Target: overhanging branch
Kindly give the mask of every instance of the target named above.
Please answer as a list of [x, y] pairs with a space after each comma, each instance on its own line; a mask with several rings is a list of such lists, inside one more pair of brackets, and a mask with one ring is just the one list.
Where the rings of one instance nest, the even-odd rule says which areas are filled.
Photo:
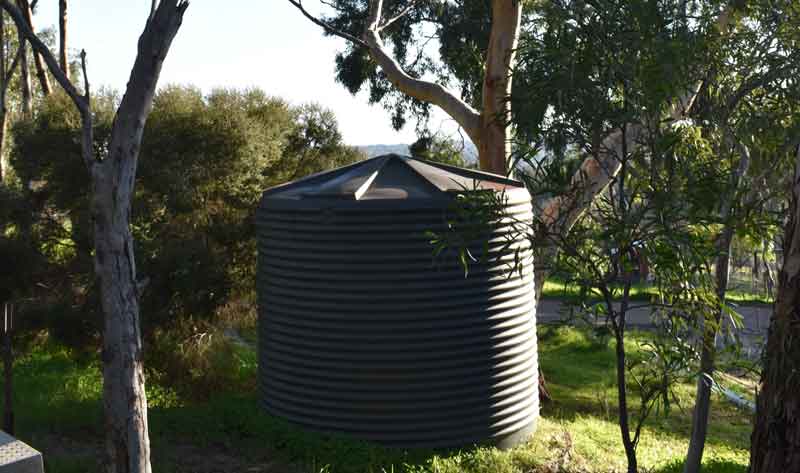
[[41, 54], [52, 74], [82, 113], [85, 109], [88, 112], [89, 105], [74, 86], [60, 69], [57, 61], [48, 48], [30, 28], [22, 12], [13, 3], [8, 0], [0, 0], [0, 6], [12, 17], [19, 32], [31, 45], [35, 52]]
[[303, 15], [311, 21], [324, 29], [329, 33], [347, 40], [353, 43], [366, 48], [368, 45], [362, 40], [348, 33], [335, 28], [326, 22], [309, 13], [302, 5], [302, 0], [287, 0], [304, 14]]
[[409, 13], [419, 0], [414, 0], [396, 15], [381, 25], [382, 0], [369, 0], [369, 12], [363, 38], [358, 38], [333, 26], [309, 13], [304, 7], [301, 0], [287, 0], [299, 10], [311, 21], [324, 29], [331, 34], [345, 39], [359, 46], [366, 48], [372, 58], [382, 70], [390, 82], [401, 92], [415, 99], [438, 106], [454, 119], [466, 132], [473, 142], [477, 145], [480, 141], [480, 113], [451, 91], [437, 83], [414, 78], [404, 71], [402, 67], [391, 55], [386, 48], [380, 36], [380, 31], [403, 16]]

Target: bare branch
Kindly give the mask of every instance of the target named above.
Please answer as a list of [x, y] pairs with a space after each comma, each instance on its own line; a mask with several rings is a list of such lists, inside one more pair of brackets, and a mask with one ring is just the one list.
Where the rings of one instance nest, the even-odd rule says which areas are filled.
[[350, 34], [335, 28], [326, 22], [310, 14], [302, 5], [302, 0], [287, 0], [298, 9], [311, 21], [324, 29], [329, 33], [347, 40], [362, 47], [368, 47], [368, 45], [362, 40]]
[[80, 54], [82, 71], [84, 80], [84, 96], [87, 102], [91, 101], [90, 100], [90, 88], [87, 71], [86, 64], [86, 52], [82, 49]]
[[380, 26], [380, 21], [382, 14], [383, 0], [369, 0], [369, 9], [367, 29], [373, 31], [377, 33]]
[[13, 19], [21, 36], [31, 44], [32, 48], [42, 56], [51, 72], [55, 78], [70, 97], [82, 113], [87, 112], [89, 105], [61, 70], [57, 61], [48, 48], [36, 35], [29, 26], [22, 12], [9, 0], [0, 0], [0, 5]]
[[40, 53], [52, 74], [74, 103], [81, 115], [82, 129], [82, 156], [84, 163], [91, 173], [97, 163], [93, 148], [93, 132], [92, 117], [88, 97], [82, 96], [61, 69], [59, 63], [48, 48], [31, 29], [22, 11], [9, 0], [0, 0], [0, 7], [9, 13], [16, 25], [18, 33], [24, 40], [20, 42], [21, 47], [27, 39], [34, 51]]
[[366, 29], [364, 33], [364, 39], [371, 57], [380, 67], [391, 83], [402, 92], [416, 99], [439, 106], [461, 126], [476, 145], [480, 143], [481, 114], [451, 91], [439, 84], [415, 78], [406, 73], [398, 62], [387, 51], [379, 34], [382, 5], [382, 0], [371, 0]]
[[[369, 7], [369, 13], [363, 39], [359, 39], [348, 33], [337, 29], [326, 22], [309, 13], [302, 4], [302, 0], [287, 0], [310, 20], [323, 28], [331, 34], [338, 36], [367, 49], [371, 57], [381, 68], [383, 72], [389, 80], [398, 90], [418, 100], [439, 106], [455, 120], [466, 132], [476, 145], [480, 142], [480, 115], [477, 111], [451, 91], [439, 84], [414, 78], [404, 71], [400, 64], [387, 52], [379, 33], [381, 28], [380, 21], [382, 6], [382, 0], [370, 0]], [[411, 5], [400, 14], [405, 14]], [[390, 22], [394, 21], [399, 17], [394, 17]], [[412, 5], [418, 1], [413, 0]]]
[[411, 0], [408, 5], [395, 16], [386, 21], [383, 25], [378, 28], [379, 32], [388, 27], [395, 22], [410, 12], [416, 5], [419, 0]]

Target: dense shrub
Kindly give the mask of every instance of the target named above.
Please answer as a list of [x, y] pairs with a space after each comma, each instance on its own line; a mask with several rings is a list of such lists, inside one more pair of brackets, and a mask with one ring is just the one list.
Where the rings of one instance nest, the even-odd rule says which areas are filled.
[[[252, 292], [255, 261], [253, 217], [261, 192], [269, 186], [360, 159], [362, 154], [342, 144], [333, 113], [314, 105], [295, 107], [257, 90], [216, 90], [206, 95], [192, 87], [169, 86], [159, 91], [144, 132], [131, 220], [139, 278], [147, 282], [141, 300], [144, 334], [151, 338], [158, 327], [177, 326], [182, 319], [209, 320], [221, 306]], [[100, 328], [92, 271], [92, 226], [88, 206], [88, 176], [80, 158], [80, 120], [65, 95], [57, 93], [43, 101], [34, 118], [14, 124], [11, 162], [25, 192], [17, 199], [27, 208], [22, 212], [1, 213], [2, 223], [24, 228], [29, 249], [50, 268], [37, 281], [49, 291], [33, 310], [56, 337], [72, 346], [93, 344]], [[96, 148], [107, 146], [117, 95], [105, 91], [94, 100]], [[3, 267], [23, 268], [22, 253], [6, 240], [0, 241], [0, 258], [10, 259]], [[46, 304], [53, 304], [50, 311], [40, 309]]]

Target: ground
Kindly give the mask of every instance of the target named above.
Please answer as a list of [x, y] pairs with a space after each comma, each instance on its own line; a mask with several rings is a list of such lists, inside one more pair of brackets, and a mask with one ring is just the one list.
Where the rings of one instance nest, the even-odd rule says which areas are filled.
[[[206, 399], [190, 399], [152, 379], [148, 385], [154, 472], [159, 473], [198, 472], [307, 472], [362, 471], [465, 472], [605, 472], [624, 471], [624, 459], [616, 419], [612, 344], [573, 328], [540, 327], [540, 360], [555, 402], [544, 406], [539, 428], [530, 442], [505, 452], [490, 448], [473, 448], [455, 452], [399, 451], [303, 432], [260, 411], [254, 390], [247, 387], [238, 392], [223, 389]], [[47, 473], [99, 471], [98, 460], [102, 451], [101, 407], [101, 377], [96, 361], [76, 363], [66, 350], [45, 342], [16, 363], [15, 401], [17, 420], [17, 436], [44, 452]], [[640, 464], [648, 471], [663, 473], [679, 470], [679, 461], [686, 451], [693, 389], [689, 381], [677, 389], [681, 404], [666, 415], [655, 416], [644, 433], [639, 450]], [[706, 472], [746, 471], [751, 416], [715, 396], [706, 457]], [[238, 343], [236, 349], [241, 377], [255, 377], [255, 356], [251, 349]], [[637, 342], [648, 336], [640, 333], [631, 338], [629, 349], [637, 350]]]

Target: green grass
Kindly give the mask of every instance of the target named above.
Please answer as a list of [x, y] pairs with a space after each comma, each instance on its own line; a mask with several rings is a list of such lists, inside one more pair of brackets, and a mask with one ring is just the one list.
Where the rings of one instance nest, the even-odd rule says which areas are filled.
[[[149, 415], [155, 472], [212, 471], [210, 463], [236, 459], [238, 467], [227, 470], [221, 465], [218, 471], [247, 471], [246, 465], [264, 465], [275, 461], [299, 471], [356, 472], [541, 472], [601, 472], [624, 471], [625, 462], [616, 420], [613, 346], [577, 330], [563, 327], [541, 327], [540, 333], [540, 362], [555, 402], [543, 407], [538, 431], [528, 443], [507, 451], [483, 447], [447, 452], [393, 450], [337, 437], [304, 432], [261, 411], [254, 392], [220, 391], [208, 400], [196, 401], [181, 398], [171, 388], [153, 383], [148, 384], [151, 407]], [[97, 458], [102, 447], [101, 380], [98, 363], [76, 364], [65, 350], [46, 344], [16, 362], [15, 400], [18, 437], [43, 450], [48, 473], [98, 471]], [[677, 389], [683, 405], [666, 417], [654, 417], [644, 432], [638, 452], [642, 469], [662, 473], [680, 471], [680, 462], [686, 450], [691, 418], [692, 385], [688, 383]], [[715, 397], [706, 450], [706, 472], [745, 472], [750, 428], [749, 416]], [[240, 376], [255, 376], [255, 356], [249, 348], [239, 347], [241, 364]], [[632, 334], [628, 348], [634, 352], [645, 334]]]
[[[542, 297], [550, 299], [560, 299], [570, 301], [578, 301], [580, 298], [580, 289], [576, 284], [567, 282], [558, 278], [551, 277], [546, 280], [542, 292]], [[726, 298], [729, 302], [739, 304], [771, 304], [773, 300], [762, 293], [755, 293], [743, 287], [736, 289], [729, 289], [726, 294]], [[631, 299], [637, 301], [646, 301], [656, 295], [655, 289], [651, 286], [643, 284], [634, 284], [631, 288]], [[601, 295], [595, 291], [591, 293], [589, 299], [594, 300], [599, 300]]]

